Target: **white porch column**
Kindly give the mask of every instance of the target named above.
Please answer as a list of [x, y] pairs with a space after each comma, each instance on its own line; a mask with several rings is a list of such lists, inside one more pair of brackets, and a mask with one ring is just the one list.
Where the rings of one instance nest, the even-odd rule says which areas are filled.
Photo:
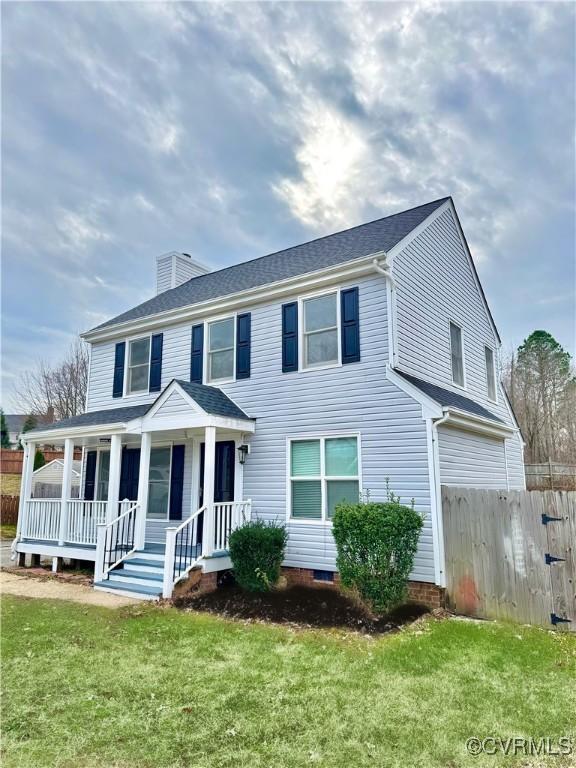
[[28, 507], [26, 503], [31, 497], [33, 478], [33, 470], [36, 447], [36, 443], [32, 441], [25, 443], [24, 450], [20, 497], [16, 539], [21, 538], [22, 532], [26, 533], [27, 529], [25, 520], [28, 513]]
[[61, 507], [59, 531], [59, 545], [64, 545], [67, 536], [68, 522], [68, 500], [71, 494], [71, 490], [74, 447], [74, 440], [70, 438], [66, 438], [64, 448], [64, 458], [62, 484], [61, 499]]
[[137, 549], [142, 549], [145, 544], [145, 537], [146, 521], [148, 500], [149, 478], [151, 443], [151, 432], [143, 432], [141, 436], [138, 491], [138, 502], [139, 506], [137, 518], [137, 528], [135, 540], [135, 545]]
[[109, 525], [118, 515], [119, 487], [120, 483], [121, 463], [121, 437], [118, 433], [111, 436], [109, 478], [106, 521]]
[[212, 426], [205, 427], [205, 443], [204, 466], [203, 489], [203, 504], [207, 506], [204, 515], [203, 529], [202, 552], [203, 556], [208, 556], [212, 554], [214, 547], [214, 482], [215, 460], [216, 428]]

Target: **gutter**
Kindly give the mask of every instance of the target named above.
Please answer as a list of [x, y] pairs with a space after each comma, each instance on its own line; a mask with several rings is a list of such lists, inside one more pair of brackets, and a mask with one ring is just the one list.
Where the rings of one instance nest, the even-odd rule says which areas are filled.
[[[397, 345], [395, 316], [396, 302], [396, 291], [397, 285], [391, 273], [390, 268], [387, 264], [388, 252], [382, 251], [374, 256], [372, 263], [374, 270], [385, 278], [387, 282], [386, 288], [387, 294], [387, 321], [388, 329], [389, 365], [395, 369], [397, 362]], [[382, 258], [383, 262], [378, 261]]]

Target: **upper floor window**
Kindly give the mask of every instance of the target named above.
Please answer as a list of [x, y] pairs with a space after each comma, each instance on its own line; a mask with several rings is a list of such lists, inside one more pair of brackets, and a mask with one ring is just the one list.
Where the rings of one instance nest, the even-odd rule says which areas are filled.
[[451, 358], [452, 377], [453, 383], [464, 388], [465, 384], [464, 363], [463, 350], [462, 329], [454, 323], [450, 321], [450, 336]]
[[303, 367], [308, 368], [338, 363], [339, 359], [338, 304], [336, 292], [330, 294], [303, 300]]
[[208, 323], [208, 381], [213, 382], [234, 379], [235, 353], [235, 322], [234, 317]]
[[290, 442], [290, 488], [291, 494], [290, 517], [297, 520], [311, 520], [328, 521], [332, 519], [337, 504], [346, 501], [354, 503], [359, 501], [360, 485], [358, 447], [358, 439], [355, 435], [345, 437], [322, 437], [315, 439], [295, 439]]
[[485, 348], [485, 363], [486, 367], [487, 389], [489, 400], [496, 401], [497, 397], [496, 392], [496, 380], [495, 361], [495, 357], [493, 349], [487, 346]]
[[149, 385], [150, 355], [150, 336], [142, 338], [136, 339], [129, 342], [127, 388], [127, 394], [131, 394], [141, 392], [148, 391]]

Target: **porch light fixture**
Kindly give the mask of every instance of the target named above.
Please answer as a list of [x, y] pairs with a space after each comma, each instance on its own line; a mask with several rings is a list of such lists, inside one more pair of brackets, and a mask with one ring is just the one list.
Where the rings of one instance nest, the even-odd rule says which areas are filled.
[[241, 465], [245, 465], [246, 457], [249, 451], [249, 446], [246, 444], [242, 444], [238, 446], [239, 462]]

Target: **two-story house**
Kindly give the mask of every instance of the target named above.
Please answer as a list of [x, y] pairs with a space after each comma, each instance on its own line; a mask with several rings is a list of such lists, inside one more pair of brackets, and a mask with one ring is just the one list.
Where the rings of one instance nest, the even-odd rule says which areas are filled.
[[[330, 523], [336, 504], [343, 499], [385, 499], [387, 485], [424, 515], [424, 525], [411, 579], [427, 588], [444, 586], [444, 552], [440, 490], [441, 484], [503, 489], [524, 487], [522, 439], [498, 376], [500, 341], [451, 198], [444, 199], [212, 273], [186, 254], [171, 253], [157, 259], [157, 296], [83, 334], [91, 348], [86, 414], [26, 434], [26, 456], [34, 456], [34, 442], [57, 438], [65, 443], [65, 468], [61, 499], [30, 499], [31, 462], [29, 457], [23, 479], [17, 553], [95, 560], [95, 587], [152, 598], [171, 595], [174, 584], [194, 566], [211, 575], [231, 566], [226, 547], [229, 531], [249, 516], [286, 524], [288, 532], [285, 572], [326, 582], [334, 579], [337, 558]], [[84, 457], [80, 499], [69, 498], [73, 447], [82, 446]]]

